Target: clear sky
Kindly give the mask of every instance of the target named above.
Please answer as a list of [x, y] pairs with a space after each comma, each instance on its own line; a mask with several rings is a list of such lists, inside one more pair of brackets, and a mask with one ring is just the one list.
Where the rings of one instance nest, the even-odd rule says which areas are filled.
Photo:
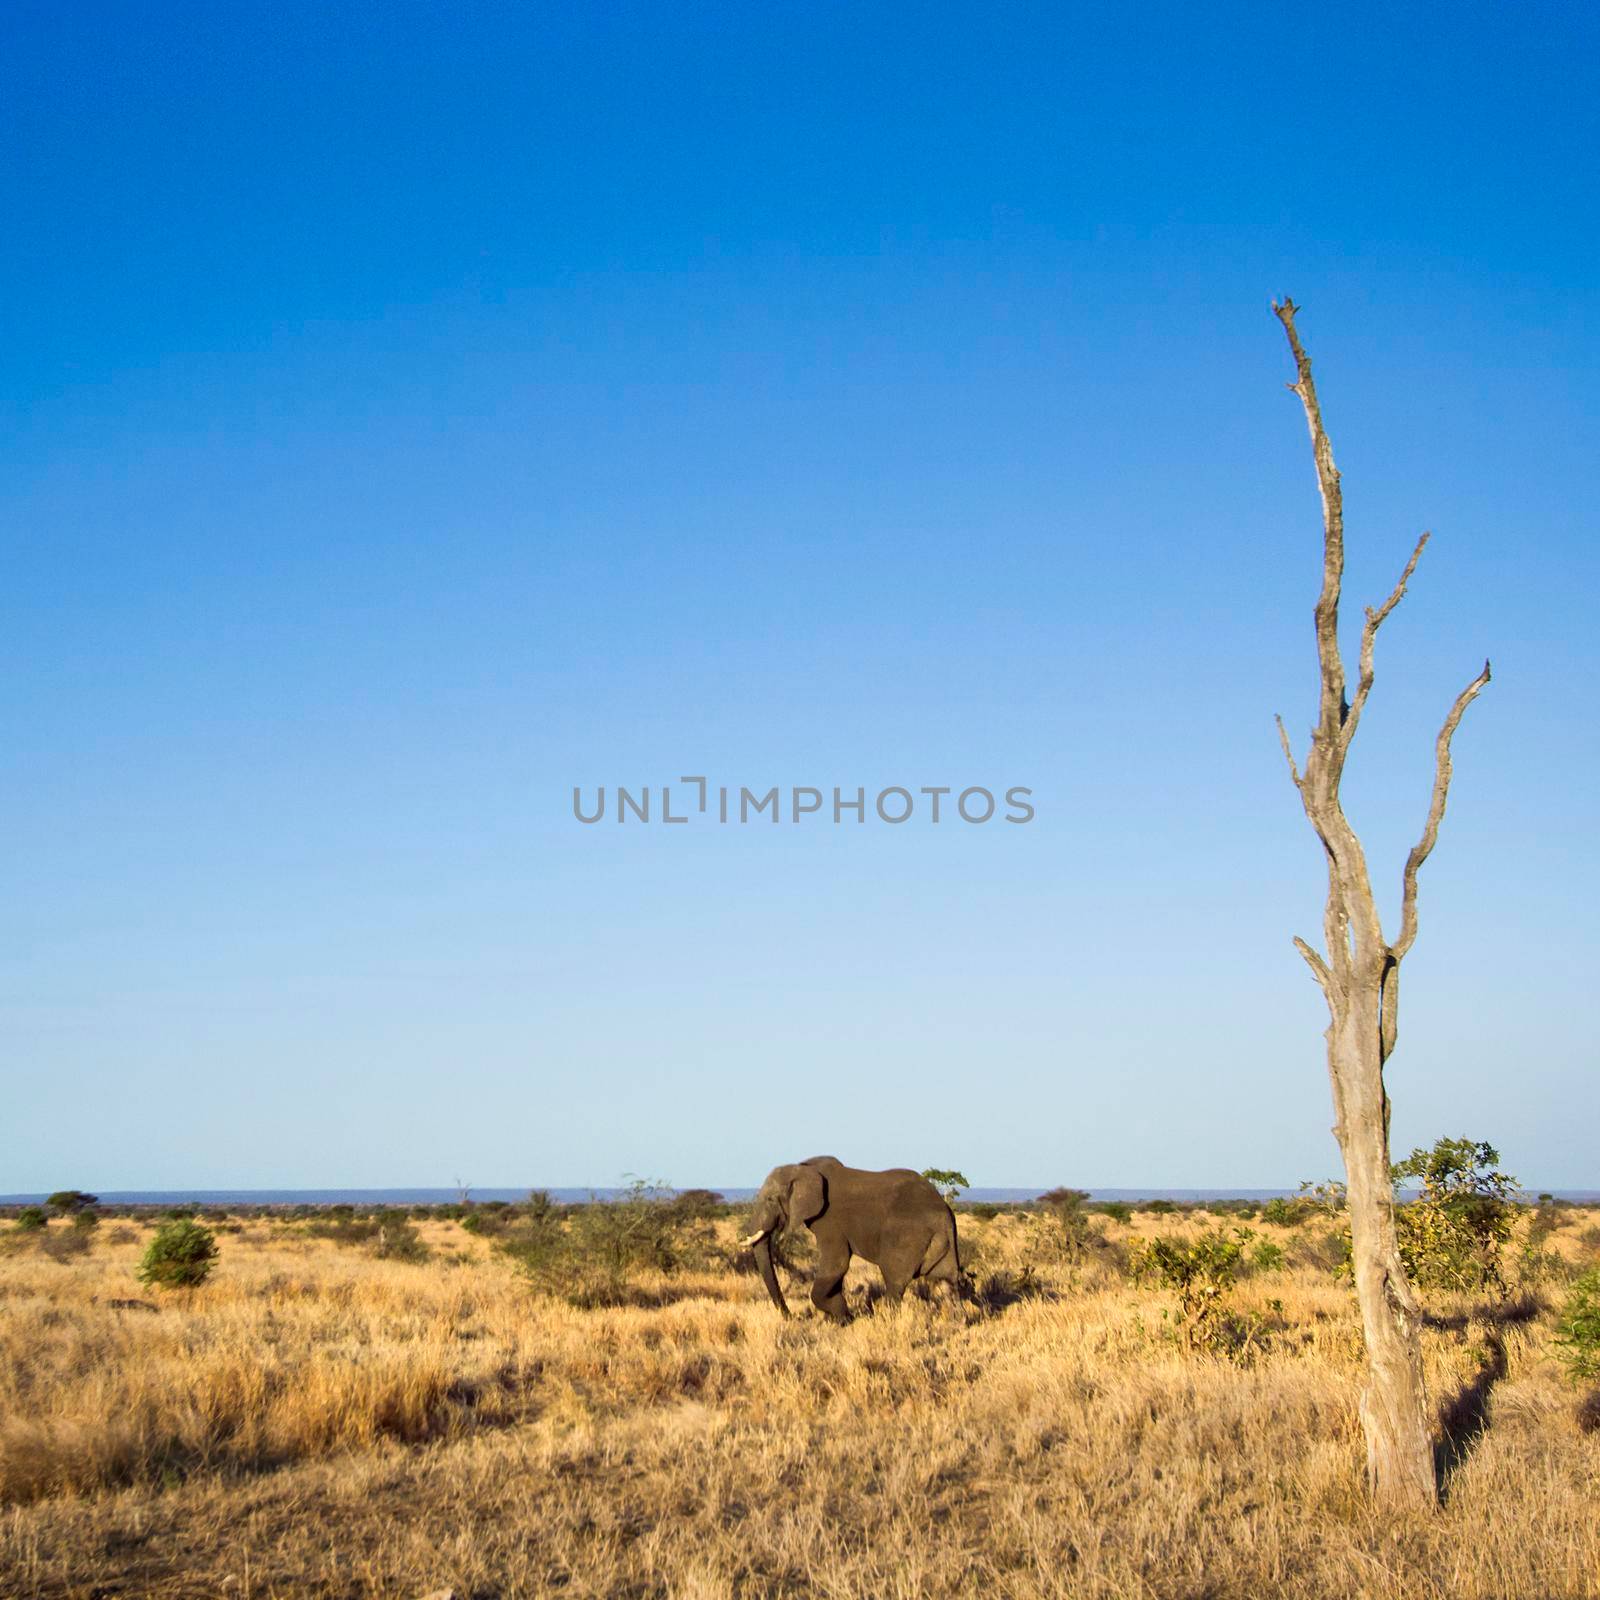
[[[1297, 299], [1347, 490], [1350, 620], [1388, 591], [1421, 529], [1435, 531], [1408, 600], [1389, 622], [1347, 789], [1393, 928], [1401, 863], [1424, 818], [1437, 723], [1488, 654], [1496, 676], [1459, 731], [1449, 815], [1425, 878], [1390, 1079], [1398, 1150], [1447, 1134], [1489, 1139], [1527, 1183], [1600, 1185], [1594, 998], [1595, 831], [1598, 11], [1578, 4], [1325, 6], [9, 5], [0, 26], [0, 406], [0, 1189], [615, 1183], [624, 1172], [730, 1186], [821, 1150], [861, 1165], [959, 1166], [976, 1184], [1284, 1185], [1337, 1173], [1317, 993], [1289, 938], [1320, 936], [1321, 856], [1286, 777], [1271, 718], [1310, 728], [1321, 520], [1274, 295]], [[1032, 823], [577, 824], [572, 786], [667, 784], [688, 773], [736, 786], [1032, 788]]]

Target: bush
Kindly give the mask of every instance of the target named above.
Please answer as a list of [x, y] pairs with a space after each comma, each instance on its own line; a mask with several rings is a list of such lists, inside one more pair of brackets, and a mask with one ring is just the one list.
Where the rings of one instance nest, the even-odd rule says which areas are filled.
[[1346, 1230], [1306, 1230], [1300, 1234], [1294, 1244], [1293, 1256], [1294, 1264], [1332, 1273], [1339, 1277], [1350, 1277], [1352, 1249], [1350, 1232]]
[[1099, 1226], [1092, 1226], [1085, 1208], [1088, 1192], [1069, 1188], [1057, 1188], [1040, 1196], [1037, 1204], [1043, 1207], [1042, 1225], [1034, 1237], [1045, 1260], [1062, 1262], [1072, 1269], [1081, 1266], [1090, 1251], [1106, 1247], [1107, 1241]]
[[1137, 1243], [1130, 1256], [1130, 1269], [1135, 1277], [1177, 1295], [1177, 1309], [1170, 1316], [1174, 1336], [1190, 1351], [1243, 1359], [1260, 1343], [1265, 1324], [1259, 1316], [1237, 1314], [1226, 1303], [1235, 1284], [1245, 1251], [1255, 1234], [1248, 1228], [1205, 1232], [1191, 1238], [1161, 1237]]
[[1572, 1285], [1557, 1320], [1555, 1343], [1559, 1358], [1573, 1382], [1600, 1380], [1600, 1267], [1582, 1274]]
[[74, 1227], [49, 1229], [37, 1235], [38, 1244], [43, 1253], [60, 1264], [88, 1253], [91, 1248], [93, 1235], [91, 1230]]
[[1561, 1204], [1550, 1193], [1539, 1193], [1530, 1222], [1530, 1234], [1536, 1243], [1541, 1243], [1560, 1227], [1566, 1224], [1568, 1220], [1562, 1213]]
[[1535, 1284], [1563, 1276], [1568, 1270], [1566, 1262], [1559, 1253], [1546, 1247], [1550, 1237], [1565, 1220], [1560, 1214], [1551, 1195], [1541, 1194], [1532, 1212], [1517, 1262], [1517, 1277], [1524, 1284]]
[[48, 1220], [46, 1212], [40, 1206], [26, 1206], [16, 1216], [16, 1227], [19, 1231], [32, 1232], [46, 1228]]
[[351, 1246], [366, 1244], [375, 1238], [381, 1226], [375, 1218], [356, 1218], [349, 1208], [334, 1208], [326, 1216], [314, 1216], [304, 1224], [304, 1232], [311, 1237], [328, 1239], [338, 1245]]
[[711, 1231], [709, 1223], [688, 1218], [673, 1204], [677, 1197], [664, 1185], [635, 1180], [619, 1198], [566, 1208], [527, 1216], [503, 1236], [500, 1246], [537, 1289], [584, 1309], [633, 1303], [642, 1296], [631, 1280], [642, 1271], [672, 1274], [709, 1250]]
[[1283, 1228], [1297, 1227], [1304, 1219], [1304, 1209], [1294, 1201], [1282, 1196], [1276, 1196], [1267, 1201], [1260, 1211], [1260, 1220], [1264, 1223]]
[[1515, 1224], [1516, 1180], [1496, 1169], [1500, 1154], [1489, 1144], [1441, 1137], [1430, 1150], [1418, 1149], [1391, 1170], [1396, 1183], [1409, 1177], [1420, 1181], [1420, 1198], [1396, 1209], [1396, 1224], [1400, 1254], [1409, 1278], [1420, 1287], [1465, 1292], [1492, 1288], [1504, 1293], [1507, 1286], [1501, 1271], [1501, 1254]]
[[675, 1218], [684, 1223], [690, 1224], [714, 1220], [731, 1214], [731, 1210], [721, 1193], [701, 1188], [693, 1188], [677, 1193], [668, 1203], [669, 1208]]
[[1286, 1255], [1283, 1247], [1272, 1241], [1262, 1240], [1253, 1246], [1248, 1255], [1250, 1266], [1254, 1271], [1269, 1272], [1282, 1270], [1286, 1264]]
[[1336, 1216], [1347, 1209], [1347, 1186], [1339, 1181], [1326, 1181], [1318, 1183], [1305, 1181], [1300, 1184], [1297, 1201], [1310, 1212], [1319, 1212], [1327, 1216]]
[[45, 1202], [48, 1207], [64, 1214], [80, 1212], [98, 1205], [98, 1196], [74, 1189], [53, 1192]]
[[1138, 1208], [1147, 1214], [1154, 1215], [1170, 1215], [1176, 1212], [1178, 1208], [1172, 1201], [1164, 1199], [1156, 1199], [1144, 1202]]
[[426, 1260], [430, 1253], [417, 1228], [404, 1214], [399, 1212], [379, 1218], [376, 1227], [374, 1253], [380, 1258], [414, 1263]]
[[143, 1284], [165, 1288], [185, 1288], [202, 1285], [213, 1269], [218, 1254], [214, 1236], [210, 1230], [190, 1219], [167, 1220], [160, 1226], [143, 1254], [137, 1275]]
[[1132, 1205], [1121, 1201], [1109, 1201], [1096, 1204], [1093, 1209], [1117, 1223], [1126, 1225], [1131, 1222], [1134, 1213]]

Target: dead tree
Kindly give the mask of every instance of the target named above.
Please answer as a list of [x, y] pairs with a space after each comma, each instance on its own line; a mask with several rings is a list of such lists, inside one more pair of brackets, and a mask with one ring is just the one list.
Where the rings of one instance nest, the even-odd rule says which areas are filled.
[[1343, 811], [1339, 790], [1347, 753], [1373, 685], [1375, 634], [1405, 593], [1429, 535], [1423, 532], [1393, 591], [1379, 608], [1366, 608], [1354, 697], [1348, 697], [1337, 620], [1345, 555], [1340, 480], [1320, 412], [1309, 359], [1295, 330], [1296, 305], [1287, 299], [1273, 308], [1287, 335], [1298, 377], [1290, 387], [1305, 407], [1322, 501], [1324, 529], [1323, 583], [1314, 614], [1320, 677], [1320, 708], [1302, 774], [1280, 717], [1277, 726], [1289, 770], [1327, 859], [1328, 889], [1324, 920], [1325, 956], [1297, 937], [1294, 942], [1324, 994], [1331, 1020], [1325, 1036], [1338, 1139], [1346, 1171], [1355, 1279], [1369, 1368], [1361, 1406], [1370, 1487], [1378, 1502], [1395, 1508], [1432, 1508], [1438, 1496], [1423, 1376], [1417, 1303], [1399, 1257], [1394, 1219], [1384, 1067], [1396, 1041], [1399, 968], [1417, 935], [1417, 877], [1436, 840], [1451, 777], [1450, 743], [1466, 707], [1490, 680], [1489, 664], [1456, 698], [1436, 738], [1434, 783], [1425, 825], [1403, 868], [1400, 931], [1392, 945], [1384, 937], [1361, 844]]

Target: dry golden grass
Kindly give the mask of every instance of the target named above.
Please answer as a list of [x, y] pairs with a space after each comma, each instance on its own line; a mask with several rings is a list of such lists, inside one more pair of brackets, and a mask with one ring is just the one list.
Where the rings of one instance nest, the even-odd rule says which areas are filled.
[[[448, 1223], [423, 1228], [449, 1255], [404, 1266], [260, 1221], [223, 1238], [218, 1275], [194, 1294], [155, 1295], [132, 1280], [140, 1242], [99, 1239], [89, 1255], [62, 1264], [20, 1247], [0, 1257], [0, 1589], [5, 1597], [409, 1597], [449, 1586], [460, 1596], [867, 1597], [1478, 1597], [1600, 1597], [1600, 1436], [1582, 1434], [1548, 1347], [1548, 1314], [1494, 1324], [1469, 1304], [1449, 1303], [1426, 1338], [1430, 1392], [1443, 1402], [1473, 1385], [1500, 1340], [1506, 1371], [1488, 1392], [1488, 1425], [1463, 1453], [1438, 1516], [1392, 1524], [1370, 1516], [1360, 1488], [1359, 1337], [1348, 1293], [1324, 1274], [1299, 1270], [1253, 1278], [1239, 1290], [1244, 1306], [1283, 1302], [1271, 1348], [1247, 1365], [1184, 1356], [1160, 1336], [1162, 1301], [1101, 1269], [1043, 1274], [1045, 1294], [960, 1322], [919, 1304], [876, 1309], [841, 1331], [807, 1314], [780, 1323], [753, 1277], [705, 1272], [659, 1285], [679, 1298], [658, 1308], [581, 1312], [533, 1298], [504, 1261]], [[990, 1267], [1023, 1260], [1036, 1223], [962, 1220]], [[159, 1310], [114, 1309], [112, 1299], [150, 1300]], [[1556, 1235], [1570, 1253], [1581, 1223]]]

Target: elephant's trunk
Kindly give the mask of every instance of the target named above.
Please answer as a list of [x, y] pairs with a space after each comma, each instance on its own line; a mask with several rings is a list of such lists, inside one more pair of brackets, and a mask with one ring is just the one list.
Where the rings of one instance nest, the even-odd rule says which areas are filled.
[[775, 1306], [785, 1318], [790, 1314], [779, 1285], [774, 1267], [772, 1233], [768, 1231], [759, 1236], [753, 1246], [754, 1255], [764, 1283]]

